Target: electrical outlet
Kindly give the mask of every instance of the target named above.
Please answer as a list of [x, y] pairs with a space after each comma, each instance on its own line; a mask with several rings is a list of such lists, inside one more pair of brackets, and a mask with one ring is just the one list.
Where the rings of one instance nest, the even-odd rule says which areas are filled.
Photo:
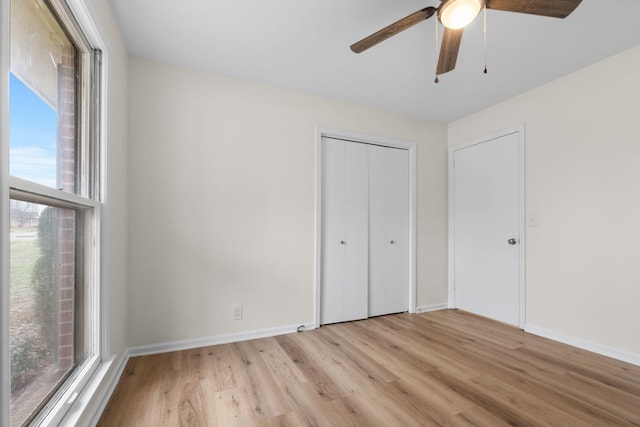
[[243, 317], [243, 309], [242, 305], [236, 305], [232, 306], [232, 319], [235, 320], [241, 320]]

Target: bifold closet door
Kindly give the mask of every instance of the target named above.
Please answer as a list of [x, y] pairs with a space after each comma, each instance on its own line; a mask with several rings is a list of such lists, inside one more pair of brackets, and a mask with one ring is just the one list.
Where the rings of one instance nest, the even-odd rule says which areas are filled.
[[321, 324], [326, 324], [361, 319], [368, 317], [368, 166], [368, 145], [327, 138], [322, 138], [322, 145], [322, 237]]
[[369, 146], [369, 153], [369, 317], [393, 313], [408, 311], [409, 233], [409, 159], [407, 150], [376, 146]]

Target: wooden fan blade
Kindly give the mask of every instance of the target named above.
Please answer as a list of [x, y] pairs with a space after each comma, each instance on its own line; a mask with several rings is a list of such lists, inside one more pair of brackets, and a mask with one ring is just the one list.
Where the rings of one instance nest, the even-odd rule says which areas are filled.
[[436, 73], [436, 75], [447, 73], [455, 68], [456, 63], [461, 42], [464, 29], [453, 30], [445, 27], [441, 47]]
[[436, 11], [437, 9], [433, 7], [427, 7], [410, 15], [355, 43], [351, 46], [351, 50], [356, 53], [360, 53], [391, 37], [392, 36], [401, 32], [432, 16]]
[[486, 7], [490, 9], [505, 11], [524, 13], [549, 17], [564, 18], [573, 12], [583, 0], [486, 0]]

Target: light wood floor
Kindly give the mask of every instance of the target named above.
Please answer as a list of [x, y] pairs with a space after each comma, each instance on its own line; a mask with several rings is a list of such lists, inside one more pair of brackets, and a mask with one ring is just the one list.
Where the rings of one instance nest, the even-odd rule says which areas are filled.
[[609, 426], [640, 425], [640, 368], [525, 333], [515, 328], [459, 311], [441, 311], [417, 315], [400, 314], [329, 326], [308, 332], [131, 359], [113, 396], [98, 426], [440, 426], [495, 426], [508, 425], [531, 426]]

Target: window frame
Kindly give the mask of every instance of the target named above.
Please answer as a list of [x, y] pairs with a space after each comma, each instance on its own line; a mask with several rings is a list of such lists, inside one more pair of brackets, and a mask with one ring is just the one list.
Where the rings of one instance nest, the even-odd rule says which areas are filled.
[[74, 400], [77, 392], [83, 388], [97, 368], [101, 360], [99, 346], [99, 333], [98, 323], [91, 317], [100, 311], [99, 301], [97, 297], [99, 289], [99, 258], [96, 253], [99, 246], [94, 247], [99, 241], [99, 233], [96, 232], [99, 222], [101, 207], [100, 203], [23, 179], [10, 176], [10, 199], [42, 204], [53, 207], [75, 210], [77, 214], [76, 218], [77, 234], [82, 234], [84, 241], [87, 237], [95, 242], [87, 242], [82, 245], [82, 262], [77, 273], [83, 282], [83, 304], [86, 308], [84, 315], [83, 340], [84, 346], [90, 348], [91, 355], [79, 365], [73, 368], [67, 375], [59, 389], [55, 390], [48, 396], [32, 419], [29, 425], [43, 425], [57, 424]]
[[0, 246], [2, 313], [0, 320], [0, 336], [2, 347], [0, 377], [1, 381], [0, 396], [0, 425], [10, 425], [10, 393], [9, 306], [9, 200], [14, 199], [72, 209], [82, 213], [83, 220], [78, 224], [85, 229], [77, 231], [83, 234], [85, 241], [82, 247], [84, 261], [80, 272], [84, 285], [84, 304], [89, 306], [86, 311], [83, 328], [85, 348], [91, 348], [91, 355], [72, 371], [60, 388], [54, 392], [31, 421], [30, 425], [55, 425], [61, 422], [86, 385], [93, 379], [101, 363], [105, 362], [109, 353], [107, 320], [106, 275], [103, 266], [105, 262], [105, 248], [104, 201], [106, 193], [106, 164], [105, 129], [106, 103], [104, 97], [106, 86], [103, 53], [104, 44], [86, 6], [79, 0], [45, 0], [59, 20], [62, 26], [78, 49], [78, 65], [82, 73], [78, 87], [80, 104], [78, 111], [77, 121], [79, 139], [77, 159], [78, 163], [75, 194], [56, 189], [17, 177], [9, 175], [9, 79], [10, 61], [9, 44], [10, 0], [0, 0], [0, 72], [2, 76], [0, 83], [0, 170], [2, 181], [0, 188]]

